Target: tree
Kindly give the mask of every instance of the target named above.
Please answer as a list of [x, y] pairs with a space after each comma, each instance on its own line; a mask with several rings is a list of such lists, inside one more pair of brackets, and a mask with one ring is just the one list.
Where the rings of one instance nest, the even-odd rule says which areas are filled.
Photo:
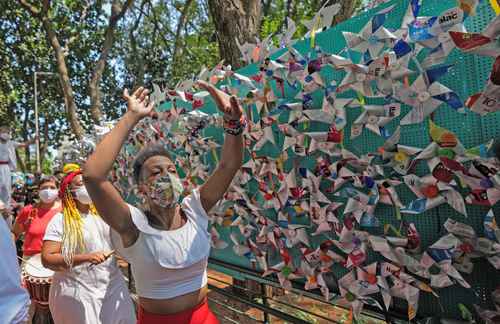
[[333, 18], [332, 27], [352, 17], [356, 10], [360, 8], [362, 4], [363, 0], [323, 0], [322, 6], [327, 5], [331, 5], [336, 3], [340, 3], [341, 4], [341, 8], [337, 15]]
[[[69, 50], [70, 40], [64, 48], [61, 44], [50, 13], [51, 9], [51, 4], [50, 0], [44, 0], [41, 9], [31, 4], [26, 0], [17, 0], [32, 16], [40, 21], [48, 41], [52, 47], [57, 64], [57, 70], [59, 74], [65, 103], [68, 121], [75, 136], [80, 139], [83, 137], [84, 131], [79, 119], [77, 111], [77, 107], [74, 93], [70, 78], [70, 73], [66, 61], [66, 56]], [[95, 65], [90, 82], [91, 115], [95, 123], [99, 123], [102, 115], [100, 110], [101, 102], [98, 84], [102, 77], [109, 51], [113, 44], [114, 33], [117, 23], [124, 15], [129, 6], [132, 4], [133, 0], [127, 0], [123, 5], [117, 0], [113, 0], [111, 7], [111, 13], [106, 30], [102, 49]], [[82, 12], [86, 12], [91, 3], [86, 2]], [[72, 40], [78, 38], [74, 34]]]
[[287, 27], [287, 16], [296, 22], [297, 28], [295, 38], [302, 38], [308, 30], [300, 23], [304, 20], [310, 19], [324, 6], [328, 6], [337, 3], [341, 3], [341, 9], [333, 19], [332, 26], [336, 25], [347, 19], [351, 18], [361, 7], [363, 0], [306, 0], [302, 1], [296, 0], [272, 0], [269, 6], [268, 13], [263, 17], [260, 32], [261, 38], [263, 38], [281, 31]]
[[127, 30], [128, 38], [121, 41], [127, 42], [129, 46], [122, 46], [123, 52], [119, 53], [124, 60], [129, 79], [126, 83], [133, 83], [147, 85], [152, 82], [158, 83], [166, 87], [174, 87], [178, 82], [197, 74], [203, 66], [214, 66], [218, 59], [217, 43], [212, 38], [214, 30], [208, 11], [205, 0], [182, 1], [172, 0], [157, 1], [143, 0], [133, 11], [133, 16], [129, 22]]
[[235, 68], [241, 67], [241, 54], [236, 43], [236, 38], [242, 44], [246, 42], [255, 43], [257, 37], [262, 39], [283, 30], [286, 26], [288, 17], [292, 18], [297, 24], [298, 29], [295, 37], [299, 38], [304, 36], [307, 30], [300, 22], [311, 18], [324, 6], [340, 3], [341, 9], [332, 22], [333, 26], [353, 16], [361, 7], [363, 3], [370, 1], [355, 0], [233, 0], [206, 0], [214, 26], [219, 49], [220, 58]]
[[101, 94], [99, 84], [102, 78], [103, 71], [104, 71], [107, 59], [114, 42], [115, 30], [119, 20], [124, 16], [128, 8], [130, 7], [134, 0], [128, 0], [123, 4], [116, 0], [114, 0], [111, 5], [111, 15], [109, 16], [108, 25], [105, 30], [102, 50], [98, 59], [90, 81], [90, 86], [91, 114], [94, 121], [99, 124], [102, 118], [102, 114], [101, 109], [102, 105], [101, 98]]
[[241, 55], [236, 42], [236, 38], [242, 44], [246, 42], [255, 43], [255, 39], [259, 34], [259, 30], [261, 18], [261, 2], [258, 0], [208, 0], [209, 9], [214, 23], [221, 57], [227, 64], [231, 64], [232, 68], [237, 68], [241, 66], [240, 59]]
[[[0, 1], [0, 123], [12, 126], [21, 141], [34, 137], [33, 92], [33, 72], [38, 71], [58, 72], [61, 77], [40, 77], [38, 83], [38, 100], [39, 104], [42, 158], [57, 147], [63, 135], [80, 136], [100, 119], [117, 119], [125, 107], [121, 98], [122, 88], [143, 85], [149, 88], [153, 82], [172, 89], [180, 81], [196, 76], [203, 66], [212, 67], [223, 58], [235, 68], [241, 66], [240, 55], [235, 39], [254, 43], [256, 35], [262, 38], [286, 29], [286, 17], [291, 17], [299, 25], [295, 38], [301, 37], [307, 32], [300, 22], [311, 17], [325, 4], [325, 0], [159, 0], [51, 0]], [[344, 0], [343, 10], [335, 19], [335, 23], [349, 16], [361, 0], [351, 2]], [[29, 172], [33, 165], [33, 151], [26, 150], [20, 154], [21, 162]], [[340, 0], [329, 0], [328, 4]]]
[[[52, 71], [49, 61], [50, 51], [41, 35], [32, 31], [38, 28], [38, 22], [13, 2], [2, 2], [0, 6], [1, 13], [0, 20], [0, 60], [2, 67], [0, 74], [0, 123], [11, 127], [15, 133], [21, 134], [21, 140], [27, 140], [33, 137], [34, 122], [33, 115], [33, 72], [38, 71]], [[46, 152], [50, 142], [57, 141], [60, 133], [68, 131], [64, 122], [55, 124], [52, 121], [59, 121], [64, 119], [62, 106], [58, 100], [58, 91], [59, 85], [57, 79], [47, 80], [42, 79], [38, 81], [39, 87], [39, 107], [41, 119], [41, 150], [42, 156]], [[30, 162], [30, 150], [26, 149], [21, 154], [19, 166], [27, 171], [31, 171], [31, 166], [35, 164]]]
[[[151, 86], [152, 80], [172, 88], [179, 81], [197, 74], [203, 65], [214, 66], [218, 60], [217, 42], [212, 37], [214, 30], [208, 11], [206, 1], [194, 0], [187, 7], [183, 1], [171, 0], [156, 1], [150, 0], [139, 0], [133, 3], [119, 21], [110, 18], [112, 0], [90, 1], [60, 1], [52, 0], [47, 14], [62, 49], [74, 99], [76, 120], [84, 130], [89, 131], [97, 118], [90, 108], [100, 101], [99, 110], [106, 119], [117, 119], [124, 107], [121, 97], [123, 87], [133, 87], [137, 85]], [[3, 1], [0, 5], [0, 60], [2, 67], [0, 74], [0, 124], [13, 126], [14, 136], [21, 140], [34, 137], [33, 94], [33, 75], [35, 71], [58, 72], [58, 62], [51, 43], [47, 42], [46, 32], [39, 16], [35, 15], [17, 2]], [[50, 149], [56, 149], [63, 135], [74, 136], [59, 78], [55, 77], [39, 77], [38, 86], [42, 157]], [[25, 164], [28, 172], [32, 166], [33, 150], [26, 150], [21, 156], [20, 166]], [[109, 46], [109, 30], [114, 24], [113, 46]], [[106, 64], [96, 64], [104, 61], [103, 49], [108, 50]], [[41, 10], [41, 5], [32, 1], [35, 10]], [[175, 65], [173, 61], [173, 51], [177, 52]], [[95, 78], [97, 70], [101, 79]], [[99, 97], [94, 95], [97, 88]]]

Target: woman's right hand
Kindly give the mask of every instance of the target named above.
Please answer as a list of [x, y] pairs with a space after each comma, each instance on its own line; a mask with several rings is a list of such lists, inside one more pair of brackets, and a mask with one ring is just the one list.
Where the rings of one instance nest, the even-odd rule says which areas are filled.
[[137, 119], [141, 119], [145, 117], [155, 115], [154, 106], [155, 102], [149, 102], [149, 98], [148, 95], [149, 91], [143, 87], [139, 87], [132, 95], [129, 95], [128, 89], [124, 89], [123, 96], [125, 100], [127, 100], [128, 109], [128, 113], [133, 114]]
[[87, 261], [93, 265], [97, 265], [105, 261], [111, 256], [112, 252], [108, 252], [100, 251], [101, 252], [96, 252], [90, 253], [86, 255]]

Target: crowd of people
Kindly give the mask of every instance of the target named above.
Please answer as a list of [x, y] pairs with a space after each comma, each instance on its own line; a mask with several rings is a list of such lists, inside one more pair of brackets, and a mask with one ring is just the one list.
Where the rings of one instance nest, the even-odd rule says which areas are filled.
[[[83, 167], [69, 162], [58, 172], [61, 176], [37, 176], [33, 184], [36, 188], [35, 199], [22, 206], [22, 198], [12, 193], [11, 172], [16, 169], [15, 148], [32, 144], [11, 141], [9, 128], [0, 128], [0, 213], [0, 247], [4, 258], [0, 265], [0, 323], [28, 323], [31, 316], [35, 322], [37, 307], [48, 307], [52, 321], [57, 324], [74, 323], [98, 324], [157, 323], [219, 323], [207, 305], [207, 266], [210, 249], [210, 238], [207, 213], [224, 194], [242, 163], [243, 155], [242, 131], [245, 125], [241, 107], [235, 98], [202, 81], [199, 86], [208, 91], [224, 114], [226, 137], [219, 166], [205, 183], [189, 193], [184, 193], [175, 165], [164, 145], [157, 143], [146, 148], [136, 156], [132, 177], [138, 185], [146, 203], [146, 210], [142, 210], [125, 202], [119, 193], [107, 179], [113, 164], [129, 134], [141, 119], [154, 115], [154, 103], [149, 101], [147, 89], [140, 88], [130, 95], [126, 89], [123, 95], [128, 104], [128, 110], [113, 129], [98, 145]], [[130, 264], [135, 283], [138, 300], [135, 306], [117, 262], [117, 258], [123, 258]], [[23, 241], [18, 254], [14, 243]], [[32, 281], [30, 275], [40, 279]], [[35, 275], [28, 270], [35, 269]]]

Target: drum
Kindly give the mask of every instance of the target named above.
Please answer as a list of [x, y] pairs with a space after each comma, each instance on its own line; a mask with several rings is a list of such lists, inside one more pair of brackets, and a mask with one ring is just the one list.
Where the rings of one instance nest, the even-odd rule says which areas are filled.
[[25, 263], [22, 270], [22, 275], [27, 289], [33, 302], [39, 305], [43, 306], [48, 307], [49, 295], [50, 286], [52, 281], [52, 277], [54, 273], [52, 270], [43, 267], [41, 260], [41, 254], [37, 254], [32, 257], [28, 260]]

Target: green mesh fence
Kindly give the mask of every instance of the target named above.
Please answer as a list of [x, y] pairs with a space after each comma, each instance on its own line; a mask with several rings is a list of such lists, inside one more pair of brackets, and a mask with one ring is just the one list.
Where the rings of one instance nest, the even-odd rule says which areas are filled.
[[[491, 308], [490, 294], [500, 283], [500, 277], [491, 265], [484, 260], [476, 261], [473, 273], [463, 277], [472, 285], [473, 289], [465, 289], [458, 285], [442, 289], [436, 289], [440, 297], [438, 299], [429, 294], [421, 292], [418, 313], [419, 317], [435, 316], [459, 318], [458, 304], [462, 303], [468, 306], [476, 304]], [[482, 118], [478, 115], [469, 111], [465, 114], [458, 113], [446, 105], [442, 105], [434, 114], [434, 122], [456, 133], [466, 148], [476, 146], [500, 135], [500, 114], [491, 114]], [[472, 94], [481, 91], [488, 79], [492, 64], [492, 59], [462, 53], [455, 49], [450, 55], [447, 63], [454, 64], [452, 70], [439, 81], [457, 92], [463, 101]], [[420, 215], [403, 215], [404, 220], [414, 223], [421, 234], [423, 249], [433, 243], [445, 233], [443, 225], [448, 217], [472, 225], [477, 233], [482, 235], [482, 220], [488, 209], [467, 205], [468, 219], [460, 215], [447, 205], [442, 205]], [[359, 32], [375, 12], [390, 5], [397, 5], [386, 20], [385, 27], [396, 29], [400, 27], [402, 19], [408, 6], [408, 1], [396, 0], [381, 7], [353, 18], [316, 36], [316, 42], [326, 53], [338, 53], [346, 46], [341, 31]], [[345, 147], [358, 155], [374, 151], [384, 143], [384, 139], [364, 130], [362, 135], [351, 141], [346, 134], [344, 142]], [[424, 123], [402, 127], [401, 144], [424, 148], [429, 144], [428, 123]], [[465, 25], [468, 31], [481, 32], [494, 15], [487, 1], [483, 1], [478, 10], [477, 15], [468, 18]], [[227, 249], [221, 250], [212, 249], [211, 257], [240, 267], [251, 268], [250, 263], [247, 258], [234, 254], [230, 245]], [[429, 16], [436, 15], [447, 9], [457, 6], [455, 0], [423, 0], [421, 16]], [[378, 205], [376, 215], [382, 223], [389, 223], [399, 227], [393, 208]], [[323, 68], [322, 74], [326, 82], [333, 80], [340, 81], [345, 73]], [[349, 108], [347, 112], [348, 124], [344, 133], [350, 134], [350, 125], [360, 113], [360, 109]], [[400, 185], [399, 194], [404, 205], [414, 199], [414, 195]], [[395, 299], [394, 310], [406, 317], [407, 307], [405, 300]], [[310, 50], [310, 40], [305, 40], [297, 43], [294, 47], [303, 54]], [[257, 72], [257, 65], [249, 65], [238, 72], [242, 74], [251, 76]], [[229, 235], [235, 229], [222, 227], [218, 229], [224, 239], [230, 242]], [[277, 156], [276, 150], [266, 145], [259, 155]], [[334, 265], [333, 274], [340, 279], [347, 271], [341, 267]], [[314, 249], [325, 237], [310, 238]], [[321, 94], [315, 94], [315, 108], [321, 107]], [[221, 140], [222, 134], [209, 129], [206, 135], [212, 135]], [[392, 133], [399, 123], [398, 118], [387, 127]], [[309, 224], [309, 220], [303, 217], [299, 219], [294, 219], [293, 223]], [[213, 103], [203, 109], [208, 112], [216, 112]], [[282, 145], [283, 139], [275, 132], [278, 148]], [[296, 94], [288, 88], [286, 92], [288, 98], [293, 98]], [[411, 107], [403, 107], [401, 117], [407, 113]], [[304, 160], [302, 166], [311, 166], [311, 161]], [[381, 234], [383, 229], [374, 229], [372, 233]], [[275, 220], [274, 213], [268, 216]], [[375, 260], [374, 255], [369, 258]], [[494, 211], [499, 211], [497, 206]]]

